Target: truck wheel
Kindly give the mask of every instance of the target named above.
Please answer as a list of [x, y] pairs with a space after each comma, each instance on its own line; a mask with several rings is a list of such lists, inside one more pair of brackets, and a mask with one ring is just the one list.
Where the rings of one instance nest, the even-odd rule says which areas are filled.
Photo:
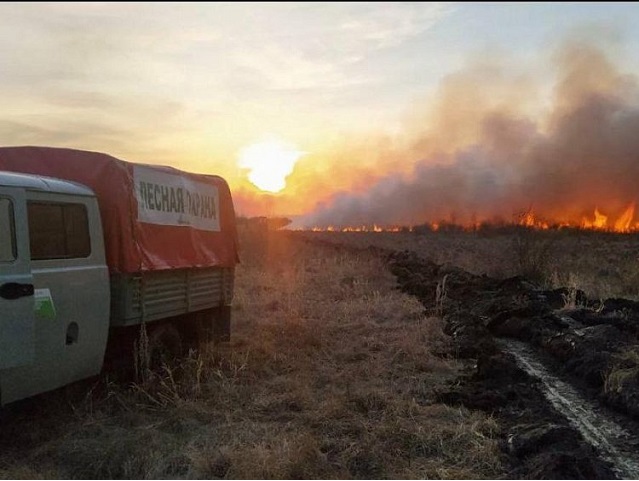
[[170, 364], [181, 357], [183, 353], [183, 346], [181, 337], [179, 331], [172, 325], [168, 324], [164, 324], [153, 329], [148, 338], [148, 349], [149, 369], [156, 370], [160, 368], [165, 364]]
[[194, 318], [191, 329], [193, 333], [194, 343], [198, 350], [206, 349], [207, 345], [211, 342], [215, 344], [230, 341], [231, 306], [222, 306], [204, 311]]
[[138, 342], [139, 330], [139, 326], [131, 326], [127, 327], [117, 327], [110, 330], [104, 361], [103, 370], [113, 376], [116, 380], [126, 382], [131, 380], [134, 375], [134, 358], [136, 351], [136, 346]]

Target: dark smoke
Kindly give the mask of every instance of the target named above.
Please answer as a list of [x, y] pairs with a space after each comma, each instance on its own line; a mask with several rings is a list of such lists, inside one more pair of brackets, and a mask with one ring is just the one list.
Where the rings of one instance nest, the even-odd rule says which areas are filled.
[[[478, 134], [472, 143], [433, 154], [437, 141], [432, 132], [415, 140], [409, 154], [419, 160], [410, 175], [392, 174], [378, 181], [363, 193], [341, 193], [298, 222], [306, 226], [408, 225], [445, 220], [460, 223], [501, 219], [510, 222], [515, 214], [532, 209], [537, 217], [555, 221], [579, 221], [585, 216], [591, 217], [595, 207], [614, 218], [631, 202], [639, 201], [639, 91], [635, 76], [621, 74], [603, 52], [591, 46], [572, 44], [563, 48], [557, 58], [557, 77], [552, 108], [542, 120], [533, 120], [504, 105], [488, 105], [471, 120]], [[434, 117], [440, 120], [462, 115], [459, 103], [440, 101], [446, 107]], [[455, 126], [468, 127], [468, 123], [452, 122], [446, 135], [453, 138]], [[468, 88], [481, 90], [481, 84], [471, 83]], [[462, 91], [465, 85], [456, 85], [452, 90]], [[445, 83], [440, 91], [451, 90]], [[521, 102], [528, 101], [525, 90]]]

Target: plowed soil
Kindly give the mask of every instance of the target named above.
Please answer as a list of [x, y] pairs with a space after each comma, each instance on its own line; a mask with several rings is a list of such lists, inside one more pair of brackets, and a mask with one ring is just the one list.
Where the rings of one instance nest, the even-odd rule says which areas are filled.
[[[564, 479], [603, 479], [636, 477], [634, 455], [638, 440], [619, 428], [617, 432], [594, 431], [603, 440], [596, 443], [581, 426], [598, 415], [587, 406], [601, 406], [608, 417], [619, 421], [605, 426], [634, 426], [639, 412], [639, 387], [634, 353], [639, 332], [639, 303], [624, 299], [591, 300], [581, 291], [574, 289], [545, 290], [523, 277], [500, 279], [470, 273], [456, 267], [437, 265], [406, 250], [389, 255], [390, 264], [402, 290], [417, 297], [426, 308], [439, 313], [445, 321], [445, 332], [454, 338], [456, 355], [469, 361], [467, 372], [439, 394], [440, 401], [487, 412], [496, 417], [502, 427], [501, 447], [510, 467], [508, 478]], [[513, 353], [508, 340], [523, 342], [529, 354], [546, 367], [544, 376], [530, 375], [535, 371]], [[564, 382], [578, 392], [583, 402], [563, 395], [557, 385]], [[571, 418], [557, 408], [553, 398], [557, 396], [578, 414]]]

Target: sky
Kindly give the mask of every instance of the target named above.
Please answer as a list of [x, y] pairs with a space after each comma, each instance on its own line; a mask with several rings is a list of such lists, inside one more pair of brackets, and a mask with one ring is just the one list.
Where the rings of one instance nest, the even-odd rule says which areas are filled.
[[[392, 197], [387, 186], [414, 182], [427, 165], [456, 162], [473, 145], [487, 141], [475, 132], [496, 110], [529, 121], [538, 135], [548, 136], [570, 93], [557, 100], [563, 73], [586, 49], [614, 73], [604, 88], [623, 97], [626, 108], [637, 99], [627, 92], [639, 70], [639, 5], [629, 3], [119, 3], [0, 3], [0, 137], [2, 145], [44, 145], [100, 151], [130, 161], [171, 165], [185, 170], [223, 175], [230, 182], [239, 214], [309, 216], [328, 224], [345, 196], [358, 195], [357, 203], [370, 203], [373, 190]], [[278, 176], [277, 181], [260, 189], [259, 177]], [[419, 222], [423, 216], [417, 210], [400, 222]], [[603, 84], [592, 81], [586, 88], [601, 93]], [[378, 217], [376, 221], [391, 223], [401, 220]], [[599, 63], [587, 61], [586, 70]]]

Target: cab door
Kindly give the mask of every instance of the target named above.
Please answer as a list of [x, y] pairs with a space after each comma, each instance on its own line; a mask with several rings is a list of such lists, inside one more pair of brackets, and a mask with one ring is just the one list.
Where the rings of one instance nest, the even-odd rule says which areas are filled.
[[0, 186], [0, 369], [4, 369], [27, 365], [33, 362], [34, 358], [35, 305], [33, 280], [30, 265], [29, 243], [25, 193], [23, 189]]

